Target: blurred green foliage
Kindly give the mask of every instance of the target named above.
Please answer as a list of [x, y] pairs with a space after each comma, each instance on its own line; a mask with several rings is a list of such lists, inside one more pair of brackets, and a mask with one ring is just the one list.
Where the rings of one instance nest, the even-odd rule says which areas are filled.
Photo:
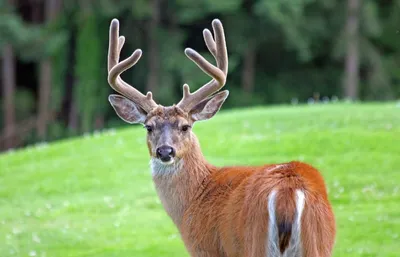
[[[185, 47], [192, 47], [212, 61], [202, 38], [202, 29], [211, 27], [211, 20], [218, 17], [224, 24], [229, 55], [229, 73], [226, 87], [232, 92], [224, 108], [305, 101], [317, 94], [322, 98], [336, 96], [343, 98], [343, 81], [346, 38], [345, 34], [346, 10], [347, 0], [294, 0], [290, 1], [266, 0], [195, 1], [187, 0], [136, 0], [62, 1], [62, 11], [50, 22], [32, 22], [21, 14], [28, 11], [20, 9], [23, 1], [16, 1], [17, 5], [9, 5], [10, 1], [0, 0], [0, 48], [5, 42], [14, 45], [19, 62], [30, 62], [37, 63], [46, 58], [52, 58], [52, 86], [51, 109], [59, 112], [75, 110], [77, 118], [76, 125], [70, 127], [69, 114], [65, 114], [51, 125], [48, 140], [121, 123], [107, 102], [107, 95], [113, 92], [107, 84], [107, 56], [109, 24], [112, 18], [118, 18], [121, 23], [120, 33], [127, 38], [120, 58], [125, 58], [137, 48], [141, 48], [144, 54], [137, 65], [123, 74], [124, 79], [143, 92], [147, 91], [150, 73], [159, 79], [153, 93], [156, 100], [165, 106], [178, 102], [182, 94], [182, 84], [187, 82], [194, 91], [210, 79], [182, 53]], [[392, 100], [400, 97], [400, 0], [382, 1], [366, 0], [362, 2], [360, 17], [360, 79], [359, 100]], [[38, 80], [36, 72], [30, 88], [31, 98], [37, 100]], [[35, 113], [35, 105], [30, 102], [21, 105], [31, 109], [22, 111]], [[150, 63], [150, 55], [158, 55], [156, 66]], [[155, 39], [156, 51], [152, 51], [151, 37]], [[68, 90], [72, 90], [72, 99], [66, 98]], [[250, 76], [250, 80], [243, 79], [245, 72]], [[246, 62], [250, 52], [255, 57]], [[38, 5], [42, 8], [45, 1], [37, 1]], [[155, 21], [157, 26], [152, 30], [150, 24]], [[17, 91], [24, 90], [17, 84]]]

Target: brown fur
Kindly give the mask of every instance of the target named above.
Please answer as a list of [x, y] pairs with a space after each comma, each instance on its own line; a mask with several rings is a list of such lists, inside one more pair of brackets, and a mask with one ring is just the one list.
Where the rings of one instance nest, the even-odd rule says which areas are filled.
[[[168, 213], [178, 228], [186, 247], [192, 256], [225, 256], [229, 257], [250, 256], [266, 256], [266, 242], [268, 231], [268, 197], [273, 189], [278, 190], [276, 201], [277, 224], [281, 224], [279, 236], [279, 243], [282, 253], [288, 246], [292, 231], [287, 227], [293, 223], [296, 206], [294, 191], [299, 188], [305, 192], [306, 201], [302, 217], [302, 230], [303, 256], [311, 257], [315, 256], [324, 257], [331, 256], [335, 235], [335, 223], [333, 213], [329, 203], [323, 178], [317, 170], [308, 164], [294, 161], [283, 165], [267, 165], [255, 167], [226, 167], [218, 168], [208, 163], [203, 156], [196, 136], [191, 132], [182, 139], [178, 130], [174, 130], [172, 137], [177, 139], [172, 146], [176, 148], [183, 163], [179, 170], [171, 177], [165, 176], [154, 176], [153, 179], [160, 197], [167, 190], [172, 190], [168, 197], [163, 203]], [[163, 112], [159, 110], [148, 118], [148, 122], [172, 123], [192, 123], [176, 112], [171, 107]], [[148, 144], [150, 148], [158, 145], [148, 136]], [[154, 153], [154, 148], [149, 150]]]

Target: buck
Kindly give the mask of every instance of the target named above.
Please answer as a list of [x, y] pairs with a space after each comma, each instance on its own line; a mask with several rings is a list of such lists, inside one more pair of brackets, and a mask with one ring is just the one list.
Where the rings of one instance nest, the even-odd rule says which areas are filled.
[[119, 118], [130, 124], [143, 124], [147, 132], [147, 144], [151, 160], [152, 178], [158, 195], [165, 210], [176, 226], [188, 252], [195, 257], [219, 256], [230, 257], [248, 256], [253, 257], [331, 257], [336, 232], [334, 215], [328, 197], [324, 179], [317, 169], [305, 163], [294, 161], [286, 163], [250, 167], [246, 166], [217, 167], [207, 162], [202, 152], [197, 138], [192, 130], [194, 123], [212, 118], [217, 113], [228, 96], [228, 91], [219, 91], [225, 84], [228, 71], [228, 57], [223, 26], [217, 18], [212, 23], [214, 35], [207, 28], [202, 32], [206, 45], [216, 61], [216, 67], [191, 48], [185, 49], [185, 55], [213, 79], [191, 94], [188, 84], [183, 85], [183, 97], [178, 104], [170, 106], [162, 106], [154, 102], [151, 91], [144, 95], [128, 84], [120, 77], [121, 73], [135, 65], [140, 58], [142, 53], [140, 49], [135, 50], [132, 55], [123, 61], [119, 61], [121, 50], [125, 40], [123, 36], [119, 36], [119, 21], [114, 18], [110, 24], [108, 58], [108, 84], [121, 95], [111, 94], [108, 99]]

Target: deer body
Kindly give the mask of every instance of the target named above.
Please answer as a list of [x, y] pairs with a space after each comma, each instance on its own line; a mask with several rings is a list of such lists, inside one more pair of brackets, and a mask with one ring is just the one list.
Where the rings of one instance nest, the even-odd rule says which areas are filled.
[[157, 193], [165, 210], [176, 226], [187, 249], [191, 256], [200, 257], [216, 256], [227, 257], [331, 257], [335, 236], [335, 220], [328, 198], [324, 181], [317, 169], [305, 163], [293, 161], [288, 163], [252, 166], [217, 167], [207, 162], [203, 155], [197, 138], [191, 128], [197, 121], [210, 119], [216, 114], [228, 96], [228, 91], [217, 91], [225, 85], [227, 70], [227, 53], [222, 25], [217, 19], [213, 21], [215, 40], [209, 30], [203, 31], [206, 45], [217, 61], [217, 67], [211, 64], [192, 49], [186, 49], [185, 54], [214, 79], [193, 93], [190, 93], [189, 86], [185, 84], [183, 99], [176, 105], [166, 107], [156, 104], [150, 92], [144, 95], [122, 80], [120, 74], [137, 62], [141, 55], [141, 51], [137, 50], [126, 60], [119, 62], [119, 54], [125, 39], [118, 36], [118, 20], [113, 20], [110, 27], [110, 37], [108, 62], [109, 84], [117, 91], [126, 96], [110, 95], [109, 100], [119, 117], [129, 123], [142, 123], [147, 130], [147, 142], [151, 163], [152, 176]]
[[[164, 165], [153, 159], [151, 164], [153, 180], [158, 194], [166, 211], [176, 225], [189, 252], [194, 256], [268, 256], [272, 257], [285, 256], [317, 256], [326, 257], [331, 255], [332, 247], [334, 242], [335, 226], [333, 214], [328, 201], [323, 179], [317, 170], [305, 163], [295, 162], [255, 167], [226, 167], [218, 168], [208, 163], [202, 155], [199, 144], [192, 148], [195, 156], [188, 156], [188, 160], [183, 159], [178, 163], [170, 166], [166, 170]], [[274, 191], [273, 201], [275, 205], [269, 206]], [[271, 209], [275, 212], [274, 218], [270, 216]], [[312, 247], [318, 241], [319, 249]], [[270, 247], [271, 256], [265, 254]], [[286, 255], [281, 254], [281, 249], [286, 251]], [[301, 231], [305, 237], [301, 240]], [[303, 243], [312, 244], [304, 247]], [[302, 255], [302, 249], [307, 251]], [[279, 227], [284, 228], [279, 232]]]

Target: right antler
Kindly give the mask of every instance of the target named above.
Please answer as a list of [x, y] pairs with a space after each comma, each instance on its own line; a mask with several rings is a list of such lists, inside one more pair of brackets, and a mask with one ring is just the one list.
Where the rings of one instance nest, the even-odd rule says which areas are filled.
[[150, 92], [144, 95], [123, 80], [120, 76], [121, 73], [135, 65], [140, 58], [142, 53], [140, 49], [135, 50], [133, 54], [129, 57], [121, 62], [119, 62], [120, 53], [126, 38], [119, 36], [119, 22], [117, 19], [113, 19], [110, 26], [109, 37], [108, 62], [108, 82], [111, 87], [116, 91], [128, 98], [140, 106], [144, 111], [149, 112], [157, 106], [156, 102], [152, 99], [152, 93]]
[[226, 45], [224, 31], [222, 24], [218, 19], [214, 19], [212, 23], [215, 36], [215, 42], [210, 31], [206, 28], [203, 32], [204, 39], [207, 47], [217, 61], [217, 67], [207, 61], [207, 60], [194, 50], [190, 48], [185, 49], [185, 54], [205, 72], [213, 79], [193, 93], [190, 93], [190, 88], [186, 83], [183, 87], [183, 99], [176, 105], [186, 111], [190, 111], [194, 106], [205, 99], [209, 96], [218, 91], [225, 85], [228, 68], [228, 58]]

